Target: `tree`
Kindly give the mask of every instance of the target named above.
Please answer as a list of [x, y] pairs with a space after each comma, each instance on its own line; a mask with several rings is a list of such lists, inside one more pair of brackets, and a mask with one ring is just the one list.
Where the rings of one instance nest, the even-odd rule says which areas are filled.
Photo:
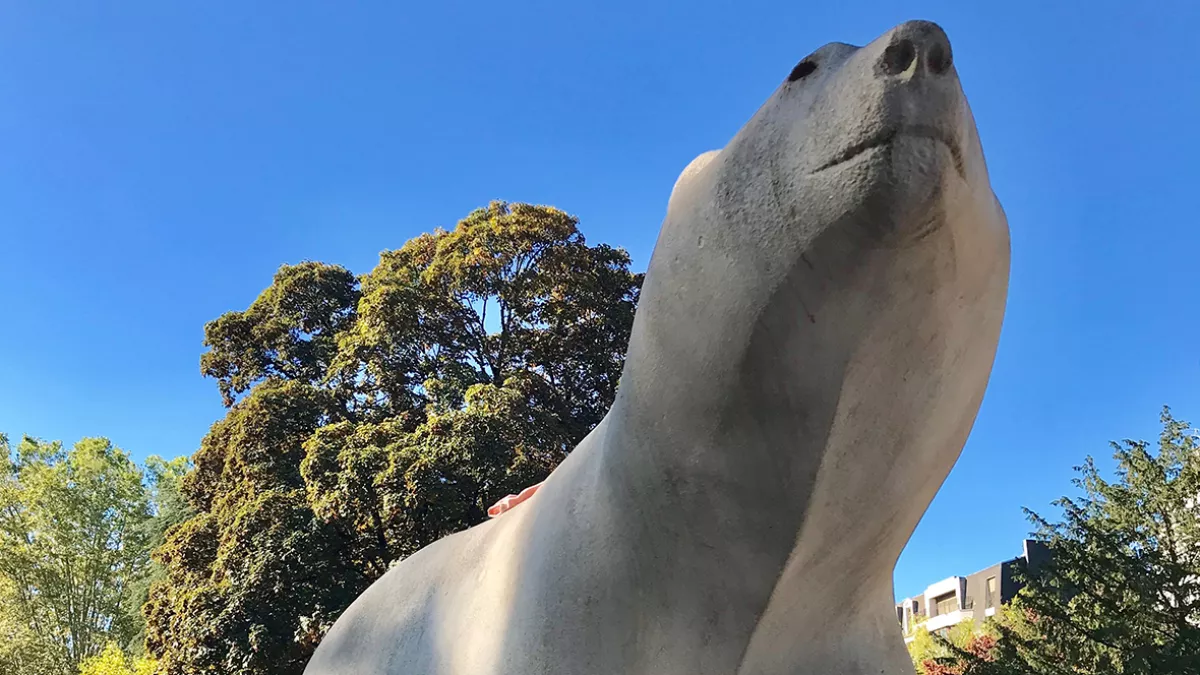
[[610, 405], [621, 370], [642, 277], [629, 272], [626, 252], [603, 245], [588, 247], [574, 217], [550, 207], [494, 202], [469, 214], [453, 231], [421, 235], [396, 251], [385, 251], [376, 269], [363, 279], [356, 321], [339, 339], [339, 350], [329, 375], [345, 385], [353, 410], [369, 418], [418, 411], [431, 401], [426, 383], [434, 379], [442, 405], [458, 406], [471, 384], [503, 385], [510, 376], [523, 373], [537, 376], [546, 385], [530, 391], [536, 406], [551, 413], [571, 438], [579, 438], [597, 423]]
[[932, 675], [936, 668], [937, 660], [950, 657], [955, 647], [965, 649], [979, 632], [974, 620], [963, 621], [939, 632], [931, 632], [926, 629], [927, 617], [915, 616], [907, 637], [913, 638], [906, 645], [916, 670], [920, 675]]
[[1088, 675], [1105, 673], [1178, 675], [1200, 673], [1200, 447], [1188, 424], [1175, 420], [1168, 409], [1163, 410], [1157, 452], [1147, 442], [1127, 440], [1113, 446], [1117, 465], [1115, 482], [1104, 479], [1090, 456], [1079, 470], [1081, 477], [1074, 482], [1083, 494], [1058, 500], [1064, 518], [1056, 523], [1028, 511], [1039, 538], [1049, 546], [1048, 561], [1018, 570], [1026, 585], [996, 622], [1000, 637], [990, 661], [959, 654], [970, 673], [1035, 673], [1039, 675]]
[[232, 405], [236, 396], [248, 390], [257, 382], [269, 377], [314, 383], [322, 378], [330, 360], [336, 352], [336, 337], [353, 319], [353, 310], [358, 299], [355, 278], [341, 267], [306, 262], [296, 266], [283, 266], [276, 275], [273, 283], [245, 312], [229, 312], [205, 327], [205, 345], [212, 349], [201, 358], [202, 373], [217, 379], [226, 406]]
[[148, 652], [159, 659], [159, 670], [168, 673], [220, 672], [298, 672], [306, 659], [305, 644], [295, 641], [301, 622], [345, 606], [363, 586], [360, 575], [343, 561], [340, 551], [344, 543], [335, 529], [315, 519], [307, 502], [299, 469], [304, 441], [326, 420], [333, 399], [305, 382], [270, 379], [260, 384], [208, 433], [194, 459], [195, 467], [180, 484], [196, 515], [168, 531], [166, 543], [155, 552], [155, 559], [166, 568], [166, 576], [153, 585], [146, 608]]
[[544, 419], [547, 414], [532, 407], [518, 377], [502, 385], [474, 384], [465, 392], [463, 408], [432, 409], [423, 423], [411, 432], [390, 423], [353, 425], [345, 422], [320, 429], [308, 443], [302, 470], [307, 482], [309, 499], [318, 518], [337, 525], [357, 552], [355, 563], [373, 579], [387, 569], [388, 565], [447, 535], [484, 520], [488, 506], [497, 498], [542, 480], [566, 455], [562, 433]]
[[27, 437], [13, 451], [4, 441], [0, 469], [0, 573], [7, 599], [3, 606], [14, 645], [22, 645], [24, 637], [33, 636], [38, 646], [37, 660], [52, 672], [72, 671], [81, 661], [100, 652], [108, 639], [127, 639], [137, 629], [128, 618], [126, 590], [144, 575], [150, 558], [145, 524], [153, 516], [140, 470], [125, 453], [103, 438], [83, 439], [67, 452], [60, 443], [46, 443]]
[[587, 245], [574, 217], [550, 207], [494, 202], [469, 214], [454, 230], [421, 235], [397, 250], [383, 252], [374, 271], [357, 279], [342, 267], [313, 262], [281, 267], [270, 286], [245, 311], [228, 313], [207, 325], [202, 371], [216, 379], [229, 412], [207, 434], [179, 486], [193, 514], [170, 531], [155, 556], [167, 572], [149, 591], [147, 646], [162, 673], [220, 672], [235, 675], [300, 673], [323, 633], [352, 600], [394, 563], [439, 538], [482, 521], [492, 501], [544, 478], [603, 416], [614, 397], [642, 278], [628, 270], [629, 257], [617, 248]]
[[18, 673], [22, 675], [61, 675], [70, 671], [63, 653], [53, 645], [42, 642], [32, 628], [32, 619], [21, 604], [14, 582], [0, 575], [0, 673]]
[[998, 632], [992, 620], [986, 620], [980, 625], [972, 618], [933, 632], [926, 630], [925, 625], [928, 617], [914, 617], [914, 622], [906, 637], [913, 638], [906, 644], [917, 675], [964, 675], [974, 662], [990, 664], [994, 661]]
[[80, 664], [79, 675], [152, 675], [157, 664], [151, 659], [146, 657], [134, 658], [129, 658], [116, 643], [109, 642], [99, 654], [86, 659]]
[[[151, 456], [147, 459], [144, 472], [153, 516], [144, 522], [143, 527], [147, 550], [153, 550], [165, 544], [167, 530], [190, 518], [193, 512], [181, 493], [180, 481], [190, 467], [187, 457], [181, 457], [168, 461], [156, 456]], [[124, 621], [131, 627], [129, 640], [124, 644], [124, 651], [134, 656], [143, 656], [146, 633], [146, 626], [142, 608], [148, 602], [150, 586], [166, 577], [166, 570], [160, 563], [152, 560], [143, 576], [129, 583], [124, 610], [126, 614]]]

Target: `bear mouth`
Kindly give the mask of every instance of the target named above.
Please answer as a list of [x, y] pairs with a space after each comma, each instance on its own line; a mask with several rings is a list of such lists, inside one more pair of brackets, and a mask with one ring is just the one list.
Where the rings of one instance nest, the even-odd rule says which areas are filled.
[[931, 140], [945, 147], [951, 155], [957, 173], [965, 180], [965, 168], [959, 143], [953, 135], [935, 127], [924, 125], [916, 125], [890, 129], [851, 146], [817, 168], [811, 173], [817, 173], [844, 163], [872, 149], [885, 146], [902, 137], [919, 138]]

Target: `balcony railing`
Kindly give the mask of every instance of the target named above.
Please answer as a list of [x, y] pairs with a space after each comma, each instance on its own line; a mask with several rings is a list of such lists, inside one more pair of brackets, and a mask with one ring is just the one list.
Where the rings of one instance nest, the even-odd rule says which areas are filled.
[[933, 631], [954, 625], [962, 621], [974, 618], [970, 609], [963, 609], [957, 610], [945, 614], [941, 614], [931, 617], [925, 622], [924, 626], [926, 630]]

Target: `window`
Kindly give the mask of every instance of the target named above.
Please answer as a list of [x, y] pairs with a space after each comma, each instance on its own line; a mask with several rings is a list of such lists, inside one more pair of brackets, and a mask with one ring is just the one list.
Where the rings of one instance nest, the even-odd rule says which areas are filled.
[[993, 576], [986, 579], [985, 604], [985, 608], [993, 608], [995, 605], [996, 581], [996, 577]]
[[953, 593], [949, 593], [944, 595], [936, 597], [934, 601], [936, 609], [936, 615], [940, 616], [957, 611], [958, 607], [957, 596]]

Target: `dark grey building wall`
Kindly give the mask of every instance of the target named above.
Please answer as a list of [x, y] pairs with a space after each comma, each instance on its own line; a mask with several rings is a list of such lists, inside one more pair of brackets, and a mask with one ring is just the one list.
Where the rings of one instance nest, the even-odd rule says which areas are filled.
[[1004, 564], [1003, 566], [1002, 587], [1002, 600], [1006, 603], [1012, 599], [1020, 589], [1020, 584], [1013, 575], [1017, 567], [1017, 559]]
[[989, 605], [987, 587], [988, 579], [993, 579], [995, 588], [991, 596], [991, 606], [999, 606], [1002, 602], [1002, 579], [1003, 571], [1007, 563], [1000, 563], [970, 575], [966, 579], [966, 586], [965, 605], [971, 607], [972, 617], [980, 624], [987, 616], [986, 611]]
[[1031, 570], [1036, 570], [1039, 566], [1048, 562], [1051, 555], [1050, 549], [1046, 543], [1033, 540], [1025, 540], [1025, 552], [1028, 559], [1028, 564]]
[[1050, 550], [1045, 543], [1033, 540], [1024, 540], [1024, 551], [1022, 556], [1004, 564], [1004, 576], [1002, 590], [1003, 603], [1007, 603], [1016, 595], [1022, 585], [1015, 573], [1020, 565], [1027, 565], [1032, 572], [1049, 560]]

